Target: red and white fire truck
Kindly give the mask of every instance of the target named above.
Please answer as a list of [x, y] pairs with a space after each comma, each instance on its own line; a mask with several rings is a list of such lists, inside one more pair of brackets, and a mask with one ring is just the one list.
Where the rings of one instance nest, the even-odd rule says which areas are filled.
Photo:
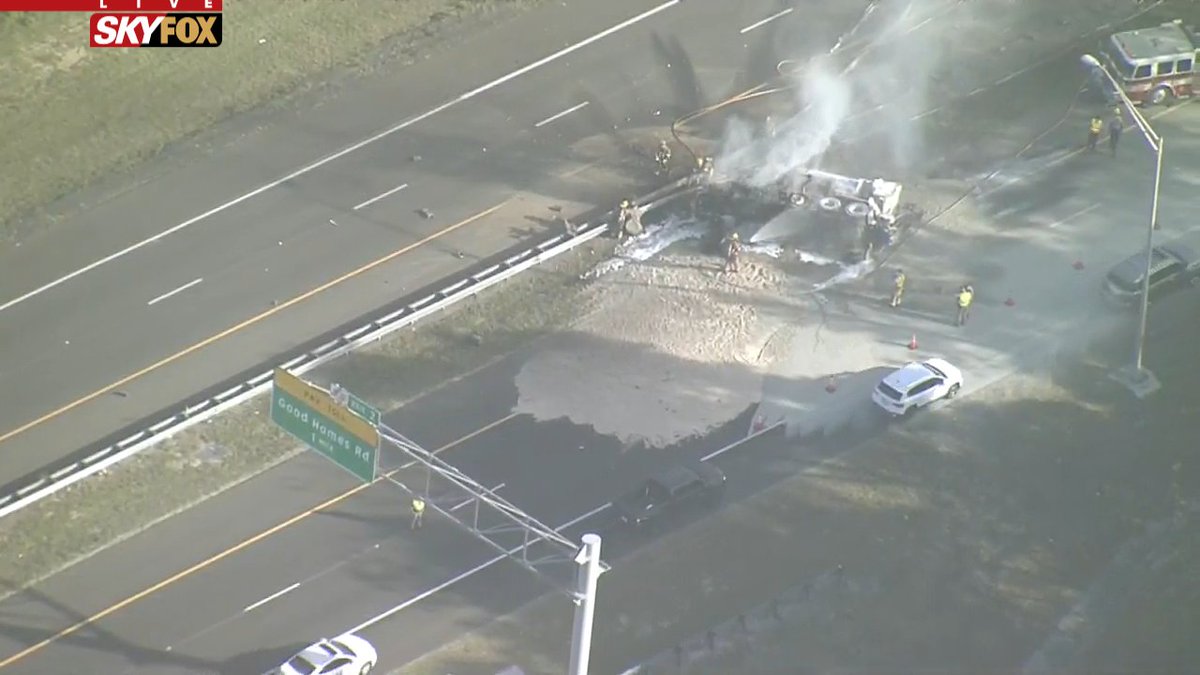
[[[1102, 64], [1132, 102], [1145, 105], [1168, 104], [1175, 100], [1192, 96], [1200, 89], [1200, 71], [1196, 63], [1200, 53], [1200, 41], [1194, 31], [1177, 20], [1152, 27], [1113, 33], [1101, 42], [1099, 58]], [[1111, 94], [1111, 83], [1104, 88]]]

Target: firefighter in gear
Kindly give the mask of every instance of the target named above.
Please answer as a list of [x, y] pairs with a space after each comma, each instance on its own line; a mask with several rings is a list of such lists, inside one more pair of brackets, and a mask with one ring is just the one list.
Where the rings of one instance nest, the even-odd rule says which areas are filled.
[[1098, 141], [1103, 129], [1103, 123], [1100, 118], [1095, 116], [1091, 118], [1089, 125], [1087, 143], [1087, 148], [1090, 152], [1096, 150]]
[[631, 216], [632, 204], [629, 199], [625, 199], [620, 202], [618, 211], [616, 236], [618, 240], [622, 240], [625, 234], [626, 226]]
[[636, 236], [642, 232], [642, 227], [640, 219], [642, 212], [630, 199], [624, 199], [620, 204], [617, 223], [617, 235], [618, 241], [627, 235], [632, 235]]
[[735, 273], [739, 271], [739, 259], [742, 247], [738, 233], [730, 234], [726, 251], [726, 255], [724, 271], [728, 273], [731, 272]]
[[894, 275], [893, 280], [893, 291], [890, 302], [891, 308], [896, 308], [901, 304], [906, 282], [906, 276], [902, 269], [898, 269]]
[[961, 287], [957, 297], [957, 311], [956, 326], [964, 326], [969, 317], [970, 309], [972, 304], [974, 292], [973, 287], [969, 285], [965, 285]]
[[656, 175], [669, 175], [669, 166], [672, 155], [671, 150], [666, 140], [661, 140], [655, 153], [655, 161], [657, 165]]
[[423, 522], [423, 515], [425, 508], [425, 502], [419, 497], [413, 497], [411, 504], [412, 517], [411, 526], [411, 530], [420, 529]]

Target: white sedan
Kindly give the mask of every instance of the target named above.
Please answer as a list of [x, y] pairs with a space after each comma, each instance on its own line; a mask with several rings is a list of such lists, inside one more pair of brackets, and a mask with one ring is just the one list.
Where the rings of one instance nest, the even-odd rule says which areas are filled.
[[363, 638], [350, 634], [346, 634], [332, 639], [324, 639], [306, 648], [290, 659], [277, 670], [278, 675], [367, 675], [377, 663], [377, 653], [373, 646]]
[[912, 362], [896, 370], [884, 378], [872, 393], [872, 400], [882, 409], [892, 415], [901, 416], [907, 415], [919, 408], [927, 406], [938, 400], [953, 398], [963, 386], [963, 377], [960, 370], [943, 359], [931, 358], [922, 362]]

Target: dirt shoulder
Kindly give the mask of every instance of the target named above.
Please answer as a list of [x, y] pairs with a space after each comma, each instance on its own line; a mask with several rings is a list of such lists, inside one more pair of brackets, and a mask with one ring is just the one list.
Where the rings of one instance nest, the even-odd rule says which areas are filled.
[[0, 236], [8, 238], [35, 224], [18, 225], [18, 218], [110, 172], [126, 169], [162, 151], [167, 146], [234, 114], [311, 86], [346, 69], [357, 71], [409, 61], [433, 50], [446, 34], [470, 29], [532, 7], [541, 0], [370, 0], [348, 7], [338, 2], [232, 2], [224, 13], [226, 40], [217, 50], [128, 50], [88, 49], [88, 18], [74, 13], [19, 13], [0, 16], [0, 74], [5, 84], [0, 100], [0, 131], [6, 140], [0, 149], [0, 165], [23, 169], [8, 172], [0, 187]]

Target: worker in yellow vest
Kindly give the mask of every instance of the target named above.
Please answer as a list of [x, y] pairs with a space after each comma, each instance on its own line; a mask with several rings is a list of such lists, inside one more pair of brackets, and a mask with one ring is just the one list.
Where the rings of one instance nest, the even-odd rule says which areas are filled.
[[419, 497], [413, 497], [411, 504], [412, 517], [411, 528], [413, 530], [421, 528], [423, 520], [423, 515], [425, 508], [425, 502]]
[[1093, 116], [1089, 124], [1087, 144], [1087, 148], [1090, 152], [1096, 150], [1099, 138], [1103, 129], [1103, 122], [1099, 117]]
[[906, 276], [902, 269], [898, 269], [893, 278], [894, 285], [893, 292], [890, 303], [891, 307], [896, 308], [901, 304], [906, 282]]
[[956, 326], [963, 326], [969, 317], [970, 309], [973, 299], [973, 287], [969, 285], [963, 285], [960, 290], [957, 297], [957, 311]]

